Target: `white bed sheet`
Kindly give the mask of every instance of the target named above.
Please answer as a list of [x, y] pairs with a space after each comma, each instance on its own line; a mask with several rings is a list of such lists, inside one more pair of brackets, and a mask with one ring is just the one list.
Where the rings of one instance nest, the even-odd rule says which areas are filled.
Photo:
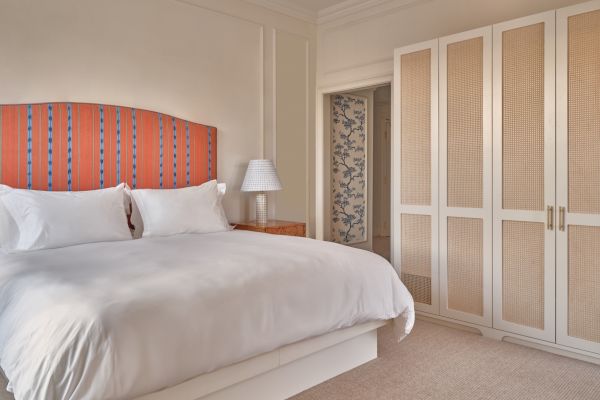
[[297, 341], [367, 321], [395, 318], [398, 338], [409, 333], [414, 323], [414, 307], [412, 298], [389, 263], [373, 253], [330, 243], [301, 238], [240, 231], [143, 239], [133, 241], [90, 244], [29, 253], [0, 255], [0, 364], [17, 399], [127, 399], [178, 384], [191, 378]]

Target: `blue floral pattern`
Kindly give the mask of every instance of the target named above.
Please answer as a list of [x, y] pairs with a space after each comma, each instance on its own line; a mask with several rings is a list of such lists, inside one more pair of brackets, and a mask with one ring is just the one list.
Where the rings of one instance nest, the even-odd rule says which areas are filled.
[[333, 95], [332, 99], [332, 121], [331, 125], [332, 165], [331, 187], [332, 191], [332, 213], [331, 236], [333, 241], [344, 244], [353, 244], [366, 241], [366, 169], [366, 121], [367, 103], [366, 98], [347, 95]]

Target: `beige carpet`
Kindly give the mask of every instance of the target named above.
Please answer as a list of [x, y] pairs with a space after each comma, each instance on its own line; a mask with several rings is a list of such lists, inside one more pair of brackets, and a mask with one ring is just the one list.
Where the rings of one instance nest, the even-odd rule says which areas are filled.
[[[517, 345], [495, 341], [474, 334], [418, 320], [414, 332], [400, 344], [394, 342], [389, 327], [379, 331], [380, 358], [295, 396], [292, 400], [423, 400], [427, 399], [454, 400], [462, 399], [519, 400], [555, 400], [562, 399], [585, 400], [600, 400], [600, 366], [582, 362]], [[0, 390], [0, 400], [13, 400], [12, 396]], [[7, 385], [1, 381], [2, 388]]]
[[464, 399], [525, 400], [553, 400], [557, 399], [600, 400], [600, 366], [578, 361], [517, 345], [497, 341], [466, 332], [418, 320], [412, 334], [399, 344], [394, 342], [389, 328], [382, 328], [379, 333], [379, 358], [293, 397], [293, 400], [314, 400], [318, 399], [335, 400], [423, 400], [427, 399], [452, 400]]

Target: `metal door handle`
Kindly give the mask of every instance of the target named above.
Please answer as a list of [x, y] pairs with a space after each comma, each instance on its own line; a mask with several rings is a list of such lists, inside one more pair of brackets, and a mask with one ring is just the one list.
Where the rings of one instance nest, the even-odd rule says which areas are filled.
[[561, 231], [565, 231], [565, 207], [559, 207], [559, 230]]
[[547, 226], [548, 230], [553, 230], [554, 228], [554, 207], [552, 206], [548, 206], [547, 209]]

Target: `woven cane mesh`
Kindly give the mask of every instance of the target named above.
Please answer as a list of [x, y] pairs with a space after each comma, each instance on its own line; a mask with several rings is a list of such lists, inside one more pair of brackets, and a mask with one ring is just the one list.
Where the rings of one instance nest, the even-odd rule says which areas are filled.
[[502, 280], [503, 291], [502, 296], [502, 303], [503, 319], [518, 324], [540, 329], [544, 329], [544, 251], [545, 245], [544, 240], [545, 228], [544, 223], [516, 221], [503, 221]]
[[431, 50], [427, 49], [422, 51], [401, 55], [401, 177], [401, 203], [412, 205], [431, 205]]
[[448, 308], [476, 315], [483, 316], [483, 219], [449, 217], [447, 222], [448, 232], [447, 278], [448, 282]]
[[568, 206], [570, 212], [579, 213], [600, 214], [600, 10], [569, 17], [568, 23], [568, 161], [569, 197]]
[[432, 263], [431, 259], [432, 249], [431, 216], [425, 215], [401, 214], [401, 277], [404, 283], [412, 295], [415, 301], [420, 303], [431, 304], [431, 269]]
[[502, 52], [503, 130], [503, 208], [517, 210], [544, 210], [544, 23], [528, 26], [503, 32]]
[[479, 37], [464, 41], [450, 44], [447, 48], [447, 113], [448, 117], [447, 126], [447, 184], [448, 190], [447, 197], [448, 207], [458, 207], [481, 208], [483, 204], [483, 38]]
[[414, 275], [406, 273], [401, 273], [401, 278], [403, 282], [413, 297], [414, 301], [420, 303], [427, 304], [431, 305], [431, 278], [422, 276]]
[[580, 226], [569, 225], [568, 230], [568, 302], [568, 335], [600, 343], [600, 227]]

